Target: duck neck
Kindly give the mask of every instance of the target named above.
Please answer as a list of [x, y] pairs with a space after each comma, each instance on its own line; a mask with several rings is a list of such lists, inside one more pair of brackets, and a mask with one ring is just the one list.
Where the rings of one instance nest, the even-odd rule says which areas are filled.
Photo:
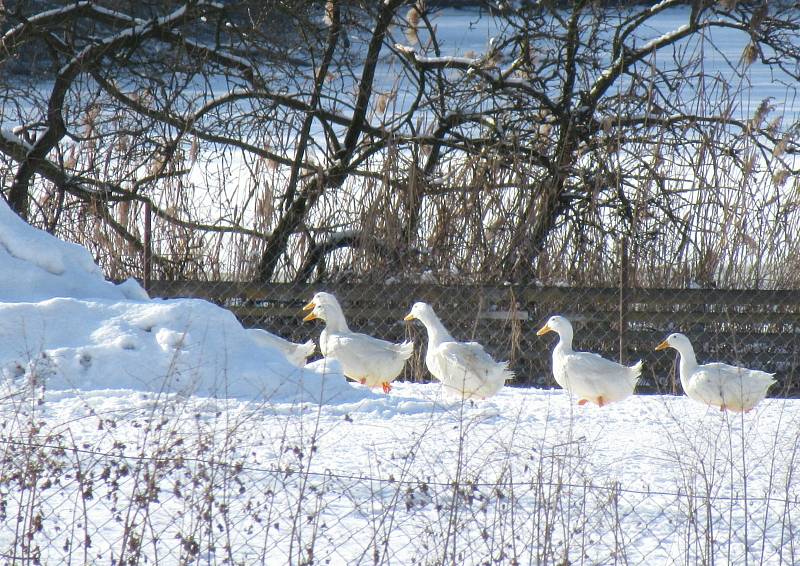
[[679, 371], [681, 383], [685, 391], [686, 390], [688, 377], [693, 374], [698, 365], [692, 345], [687, 345], [678, 350], [680, 354], [680, 360]]
[[350, 332], [346, 319], [340, 306], [338, 305], [330, 305], [326, 311], [326, 320], [325, 318], [326, 327], [329, 331], [336, 332]]
[[429, 341], [429, 346], [435, 347], [444, 342], [455, 341], [441, 322], [435, 315], [431, 314], [419, 319], [427, 329]]
[[564, 329], [559, 332], [559, 341], [554, 350], [554, 353], [562, 354], [572, 352], [573, 333], [571, 328], [569, 329]]

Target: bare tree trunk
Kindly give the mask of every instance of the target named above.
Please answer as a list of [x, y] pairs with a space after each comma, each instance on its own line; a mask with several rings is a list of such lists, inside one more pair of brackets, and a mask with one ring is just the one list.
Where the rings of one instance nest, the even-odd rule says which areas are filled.
[[[337, 157], [338, 162], [325, 173], [317, 176], [315, 180], [306, 183], [305, 187], [290, 205], [268, 240], [257, 269], [257, 281], [266, 282], [272, 280], [280, 259], [285, 252], [289, 239], [305, 220], [308, 213], [324, 190], [329, 187], [340, 187], [347, 177], [349, 164], [355, 151], [358, 140], [365, 128], [368, 105], [372, 95], [375, 72], [387, 30], [398, 6], [402, 4], [402, 0], [391, 0], [382, 4], [369, 45], [364, 64], [357, 97], [352, 118], [347, 130], [344, 141]], [[337, 31], [332, 28], [329, 44], [331, 51], [335, 48]]]

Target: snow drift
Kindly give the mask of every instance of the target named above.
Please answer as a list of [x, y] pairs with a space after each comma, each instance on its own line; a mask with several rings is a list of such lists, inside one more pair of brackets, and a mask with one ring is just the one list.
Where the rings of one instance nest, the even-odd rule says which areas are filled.
[[288, 360], [272, 339], [264, 340], [265, 332], [244, 329], [232, 313], [204, 300], [188, 299], [161, 300], [149, 298], [144, 290], [132, 279], [118, 285], [108, 282], [86, 248], [60, 240], [23, 222], [4, 201], [0, 201], [0, 371], [6, 380], [32, 382], [50, 389], [130, 389], [144, 391], [167, 391], [210, 396], [269, 399], [290, 402], [352, 401], [372, 394], [349, 385], [336, 365], [317, 363], [298, 368], [298, 360]]

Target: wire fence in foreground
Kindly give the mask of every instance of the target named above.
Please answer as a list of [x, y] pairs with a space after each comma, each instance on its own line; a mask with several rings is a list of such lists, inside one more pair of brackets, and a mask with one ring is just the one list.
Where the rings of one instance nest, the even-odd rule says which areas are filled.
[[539, 432], [520, 430], [507, 439], [475, 440], [480, 421], [469, 417], [434, 416], [419, 438], [396, 443], [356, 469], [340, 469], [331, 462], [348, 463], [347, 455], [327, 453], [326, 436], [347, 434], [347, 419], [319, 420], [299, 407], [282, 414], [265, 405], [244, 409], [170, 396], [113, 416], [94, 403], [66, 402], [53, 409], [45, 400], [4, 405], [0, 447], [0, 564], [485, 564], [796, 564], [800, 559], [796, 533], [800, 519], [800, 493], [792, 480], [794, 467], [780, 456], [770, 463], [741, 451], [753, 441], [735, 427], [710, 432], [703, 441], [696, 439], [674, 463], [682, 470], [669, 489], [627, 485], [609, 472], [592, 471], [586, 441], [533, 441]]

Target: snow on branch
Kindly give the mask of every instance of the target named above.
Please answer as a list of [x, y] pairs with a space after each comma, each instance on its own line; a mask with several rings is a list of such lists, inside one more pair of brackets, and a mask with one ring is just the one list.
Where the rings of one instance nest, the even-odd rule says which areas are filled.
[[479, 67], [482, 59], [452, 56], [427, 57], [418, 55], [412, 47], [400, 44], [395, 44], [395, 49], [406, 56], [415, 63], [432, 68], [475, 68]]
[[54, 21], [61, 21], [66, 16], [77, 11], [83, 10], [92, 6], [92, 2], [88, 1], [82, 1], [60, 8], [42, 11], [28, 18], [23, 22], [9, 29], [3, 36], [3, 42], [7, 38], [21, 33], [24, 29], [39, 25], [45, 22]]
[[[207, 8], [217, 9], [221, 7], [218, 3], [200, 1], [193, 5], [191, 11], [186, 3], [169, 14], [153, 20], [129, 19], [134, 25], [84, 48], [59, 70], [59, 75], [69, 74], [74, 68], [85, 61], [105, 52], [110, 47], [123, 44], [135, 38], [150, 35], [162, 28], [169, 28], [179, 25]], [[107, 11], [112, 14], [116, 15], [116, 13]]]
[[6, 57], [15, 50], [16, 46], [24, 41], [28, 33], [42, 27], [47, 27], [53, 24], [63, 22], [67, 17], [76, 13], [82, 13], [91, 8], [92, 3], [87, 1], [81, 1], [61, 8], [44, 11], [28, 18], [23, 22], [11, 28], [4, 34], [0, 38], [0, 53], [2, 57]]
[[663, 47], [674, 43], [692, 34], [698, 29], [698, 25], [685, 24], [648, 42], [640, 48], [623, 50], [600, 75], [589, 94], [590, 99], [595, 101], [599, 99], [608, 88], [624, 71], [627, 67], [651, 53], [657, 51]]
[[193, 51], [201, 53], [208, 59], [229, 67], [234, 67], [245, 73], [247, 79], [252, 83], [257, 75], [257, 71], [254, 65], [249, 61], [236, 55], [220, 50], [214, 46], [205, 44], [186, 38], [181, 38], [182, 43], [189, 51]]
[[4, 146], [10, 149], [14, 148], [18, 151], [10, 151], [7, 153], [17, 153], [20, 151], [26, 153], [32, 149], [32, 145], [16, 135], [13, 131], [5, 128], [0, 128], [0, 141], [2, 141]]
[[496, 89], [512, 89], [521, 90], [532, 96], [545, 106], [552, 109], [552, 102], [538, 89], [530, 81], [517, 77], [512, 76], [517, 68], [520, 60], [515, 60], [506, 69], [488, 63], [489, 56], [485, 56], [477, 58], [472, 58], [453, 56], [428, 57], [417, 54], [414, 48], [403, 44], [396, 43], [393, 48], [416, 66], [425, 69], [457, 69], [464, 70], [468, 76], [476, 75], [480, 77]]

